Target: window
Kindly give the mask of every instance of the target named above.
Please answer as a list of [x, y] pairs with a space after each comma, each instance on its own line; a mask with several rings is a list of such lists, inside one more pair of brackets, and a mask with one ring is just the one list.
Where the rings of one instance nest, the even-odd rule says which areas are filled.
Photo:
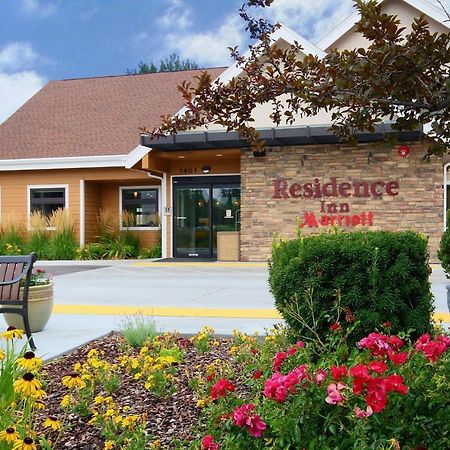
[[159, 192], [158, 188], [139, 188], [121, 188], [122, 226], [129, 227], [136, 227], [153, 228], [159, 226], [158, 203]]
[[42, 187], [34, 186], [29, 186], [29, 213], [32, 214], [33, 212], [40, 211], [47, 217], [51, 215], [51, 213], [59, 208], [63, 208], [67, 207], [67, 187], [63, 186]]

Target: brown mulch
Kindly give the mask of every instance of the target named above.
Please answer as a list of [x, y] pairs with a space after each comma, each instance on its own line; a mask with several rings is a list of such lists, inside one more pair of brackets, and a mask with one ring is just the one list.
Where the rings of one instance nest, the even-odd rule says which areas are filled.
[[[178, 372], [175, 383], [175, 392], [160, 398], [144, 388], [144, 383], [136, 380], [126, 373], [122, 375], [119, 389], [112, 394], [115, 403], [121, 407], [128, 405], [131, 409], [128, 414], [147, 414], [147, 433], [161, 442], [161, 449], [173, 449], [171, 442], [175, 440], [188, 441], [194, 439], [193, 430], [198, 424], [200, 412], [196, 405], [197, 399], [189, 385], [189, 373], [198, 372], [198, 366], [204, 367], [210, 364], [216, 359], [231, 359], [228, 352], [229, 344], [225, 339], [219, 341], [219, 346], [210, 351], [204, 352], [198, 352], [193, 346], [183, 347], [184, 362], [178, 366]], [[74, 364], [78, 362], [82, 363], [86, 360], [89, 350], [94, 348], [106, 352], [103, 358], [113, 365], [122, 353], [123, 339], [120, 335], [115, 334], [93, 341], [70, 354], [48, 363], [44, 366], [45, 378], [48, 382], [47, 387], [46, 409], [41, 412], [46, 415], [41, 418], [40, 423], [45, 417], [54, 416], [61, 419], [63, 415], [60, 403], [67, 390], [61, 383], [61, 378], [71, 372]], [[81, 417], [72, 412], [65, 421], [68, 426], [58, 443], [56, 449], [73, 449], [86, 450], [103, 449], [104, 441], [98, 429], [89, 423], [89, 417]]]

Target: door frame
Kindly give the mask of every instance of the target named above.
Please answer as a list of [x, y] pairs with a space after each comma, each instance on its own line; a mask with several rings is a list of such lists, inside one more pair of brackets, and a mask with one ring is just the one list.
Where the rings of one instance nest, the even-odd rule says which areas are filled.
[[241, 174], [200, 174], [198, 175], [172, 175], [170, 184], [171, 194], [172, 228], [171, 226], [170, 243], [171, 253], [173, 258], [183, 258], [195, 260], [197, 258], [213, 258], [212, 237], [213, 230], [212, 227], [212, 202], [210, 198], [209, 211], [209, 215], [210, 219], [209, 224], [209, 256], [200, 255], [196, 257], [183, 256], [177, 255], [176, 248], [176, 206], [175, 183], [178, 179], [182, 179], [181, 185], [186, 187], [198, 185], [199, 188], [204, 187], [208, 187], [212, 191], [213, 183], [236, 184], [241, 187]]

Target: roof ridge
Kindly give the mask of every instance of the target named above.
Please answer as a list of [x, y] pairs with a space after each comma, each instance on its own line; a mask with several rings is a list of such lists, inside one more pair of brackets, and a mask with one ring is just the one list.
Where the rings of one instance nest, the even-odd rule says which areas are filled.
[[194, 69], [190, 69], [174, 71], [154, 72], [150, 73], [136, 74], [129, 74], [107, 75], [103, 75], [87, 77], [83, 77], [65, 78], [58, 80], [50, 80], [53, 81], [66, 81], [85, 80], [94, 79], [115, 78], [135, 76], [142, 76], [159, 75], [173, 73], [182, 73], [198, 71], [204, 71], [214, 69], [225, 69], [229, 66], [216, 66], [214, 67], [207, 67]]

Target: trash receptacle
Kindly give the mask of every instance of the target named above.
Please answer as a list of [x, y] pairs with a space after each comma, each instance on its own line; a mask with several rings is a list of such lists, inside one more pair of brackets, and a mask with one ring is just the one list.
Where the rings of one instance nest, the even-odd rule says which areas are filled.
[[239, 231], [221, 231], [217, 233], [217, 261], [240, 261]]

